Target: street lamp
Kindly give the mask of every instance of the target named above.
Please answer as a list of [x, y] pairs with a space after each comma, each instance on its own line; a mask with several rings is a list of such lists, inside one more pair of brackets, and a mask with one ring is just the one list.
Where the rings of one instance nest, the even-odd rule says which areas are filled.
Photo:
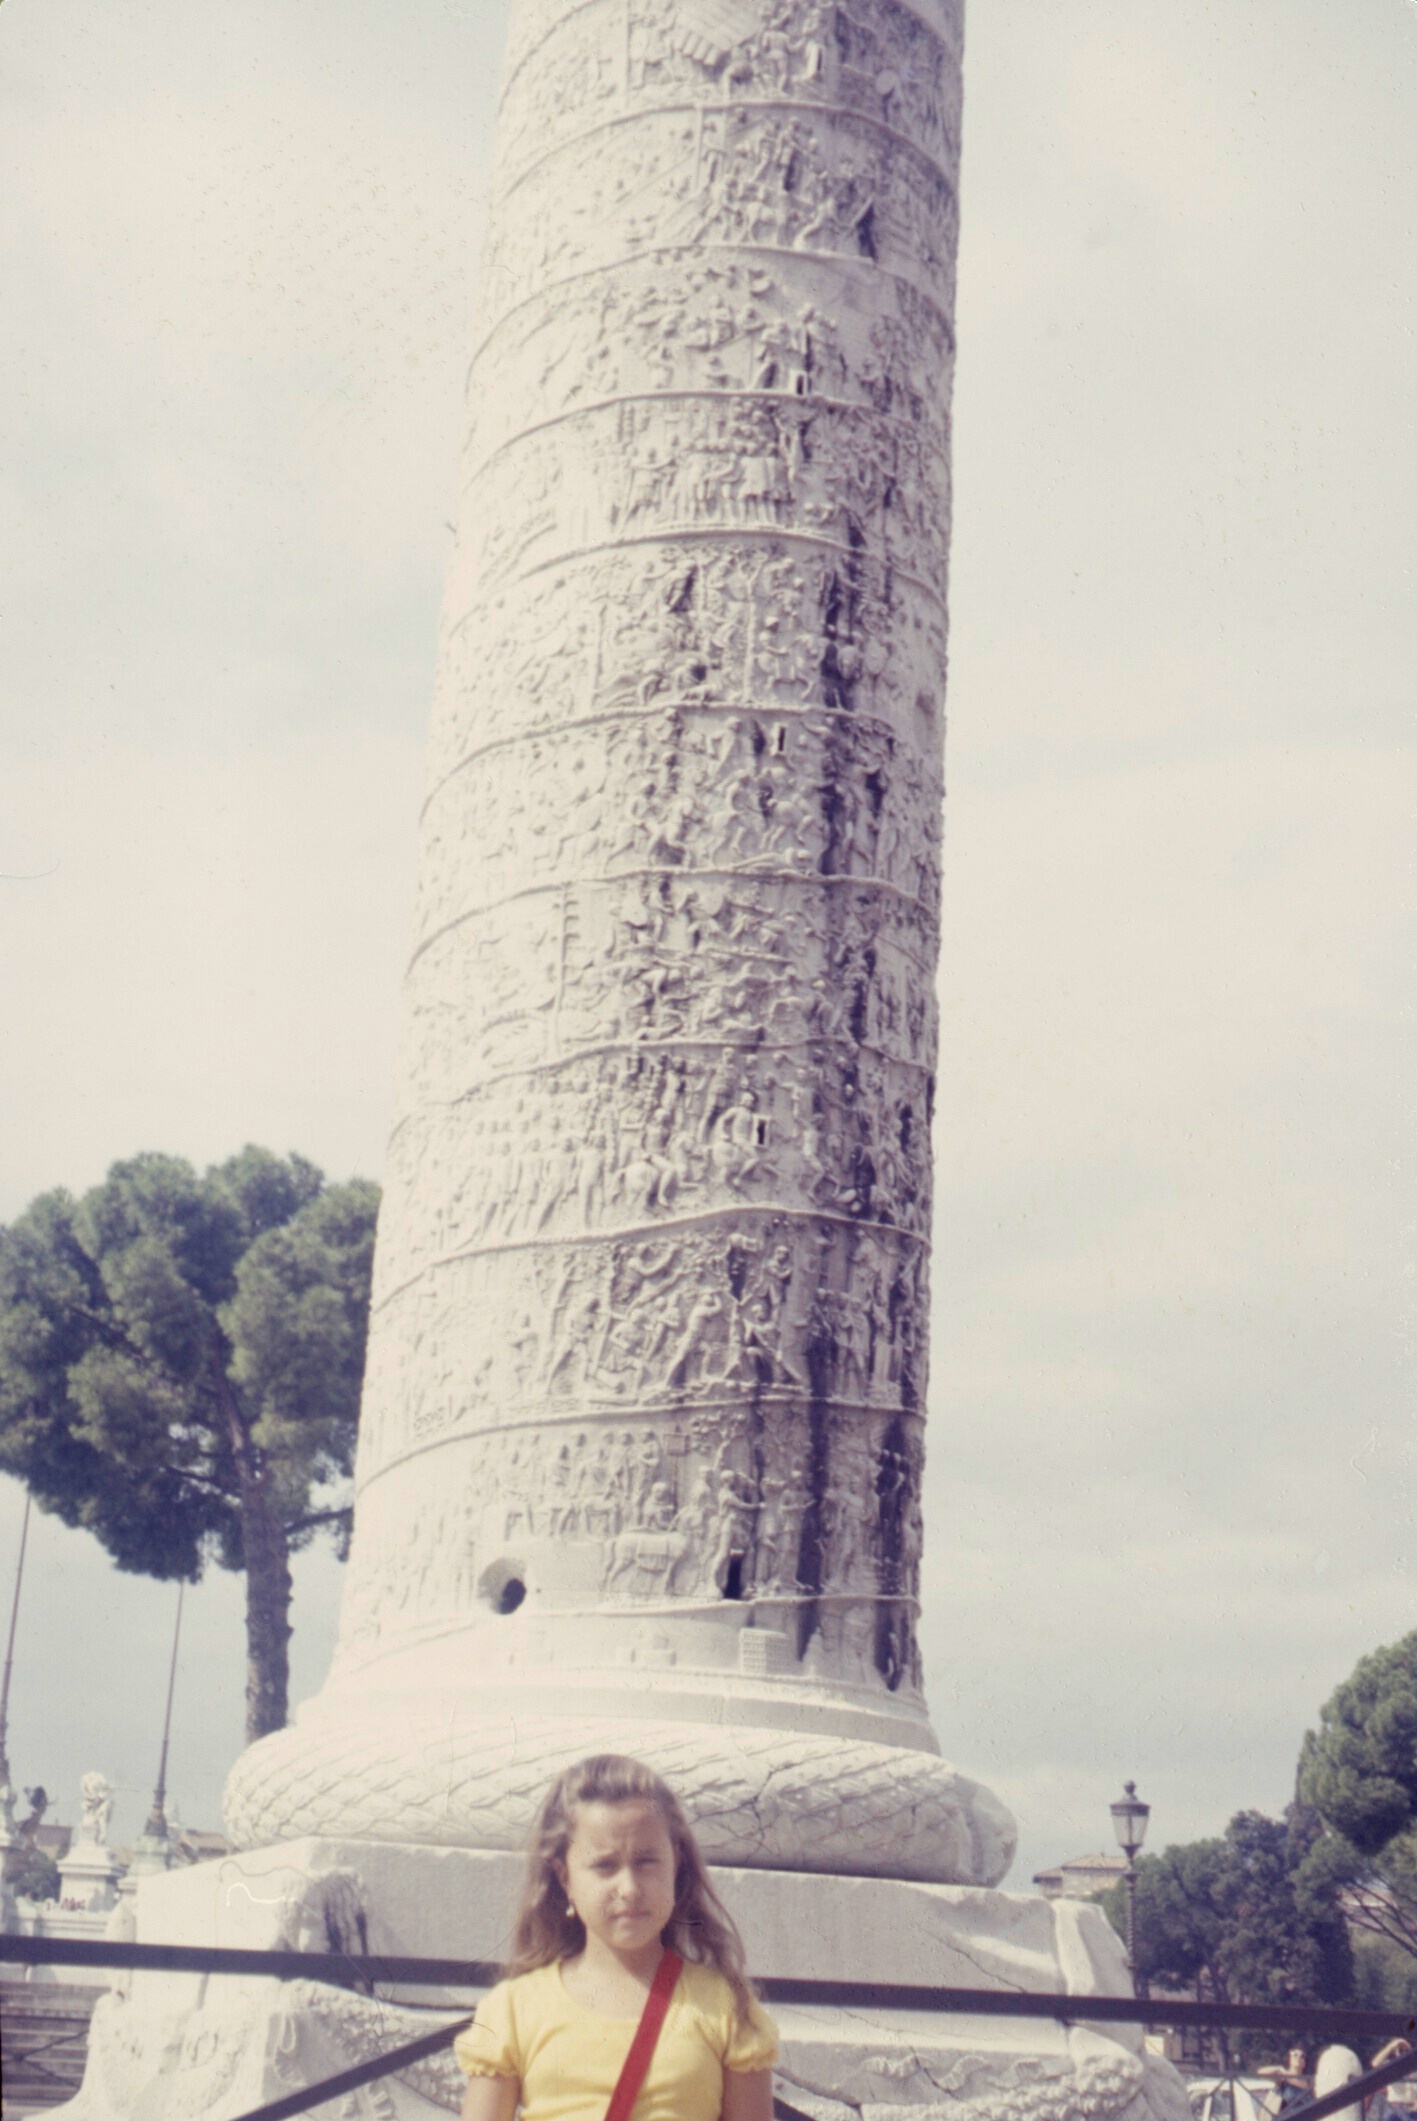
[[166, 1844], [169, 1834], [169, 1826], [165, 1811], [166, 1777], [174, 1690], [181, 1630], [185, 1583], [179, 1580], [177, 1604], [158, 1773], [151, 1810], [144, 1831], [144, 1837]]
[[20, 1534], [19, 1550], [10, 1610], [3, 1669], [0, 1675], [0, 1926], [11, 1927], [13, 1912], [10, 1893], [19, 1846], [16, 1834], [15, 1799], [8, 1753], [8, 1714], [14, 1647], [32, 1499], [26, 1491]]
[[1126, 1897], [1127, 1959], [1135, 1995], [1137, 1991], [1135, 1915], [1136, 1893], [1136, 1857], [1144, 1840], [1151, 1807], [1137, 1797], [1134, 1781], [1126, 1781], [1122, 1798], [1112, 1803], [1110, 1810], [1117, 1841], [1126, 1856]]
[[4, 1812], [4, 1826], [13, 1826], [11, 1811], [13, 1800], [8, 1752], [8, 1710], [14, 1645], [30, 1517], [31, 1497], [26, 1491], [21, 1526], [19, 1548], [9, 1620], [3, 1671], [0, 1677], [0, 1807]]

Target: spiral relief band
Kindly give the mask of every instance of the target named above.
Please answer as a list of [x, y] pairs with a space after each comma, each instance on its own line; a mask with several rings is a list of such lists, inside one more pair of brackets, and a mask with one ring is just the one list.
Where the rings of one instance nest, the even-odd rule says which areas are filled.
[[991, 1883], [1008, 1864], [1010, 1826], [996, 1800], [937, 1759], [917, 1652], [938, 948], [960, 26], [952, 0], [521, 0], [513, 9], [432, 728], [395, 1129], [386, 1174], [357, 1471], [356, 1525], [334, 1672], [294, 1727], [248, 1753], [228, 1788], [229, 1826], [243, 1843], [307, 1831], [509, 1846], [541, 1774], [603, 1739], [664, 1762], [720, 1861]]

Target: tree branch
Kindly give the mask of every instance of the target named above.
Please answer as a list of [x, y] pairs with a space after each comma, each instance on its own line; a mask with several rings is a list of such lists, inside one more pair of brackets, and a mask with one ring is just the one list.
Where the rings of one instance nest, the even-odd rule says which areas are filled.
[[158, 1469], [183, 1481], [198, 1486], [226, 1499], [232, 1499], [230, 1489], [208, 1475], [196, 1472], [189, 1468], [171, 1465], [164, 1462]]
[[283, 1529], [288, 1537], [323, 1524], [346, 1521], [353, 1516], [353, 1503], [341, 1507], [312, 1512], [286, 1524]]
[[1370, 1934], [1387, 1939], [1410, 1955], [1417, 1956], [1417, 1927], [1412, 1918], [1379, 1891], [1365, 1888], [1349, 1888], [1349, 1916], [1355, 1926]]
[[111, 1317], [92, 1311], [88, 1306], [70, 1301], [61, 1297], [56, 1299], [56, 1308], [71, 1316], [82, 1319], [95, 1328], [110, 1344], [131, 1357], [140, 1368], [151, 1369], [158, 1367], [131, 1340], [127, 1334]]
[[[170, 1387], [179, 1382], [166, 1369], [136, 1345], [126, 1331], [111, 1318], [61, 1297], [56, 1299], [56, 1308], [91, 1325], [113, 1349], [126, 1355], [142, 1371]], [[203, 1392], [204, 1387], [194, 1378], [187, 1384], [179, 1384], [179, 1389]]]

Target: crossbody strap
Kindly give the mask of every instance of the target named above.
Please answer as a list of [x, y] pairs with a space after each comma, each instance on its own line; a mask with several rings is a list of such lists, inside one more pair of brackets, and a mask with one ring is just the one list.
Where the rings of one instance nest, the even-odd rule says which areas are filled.
[[648, 2068], [683, 1961], [677, 1953], [666, 1949], [658, 1966], [629, 2050], [606, 2111], [605, 2121], [628, 2121]]

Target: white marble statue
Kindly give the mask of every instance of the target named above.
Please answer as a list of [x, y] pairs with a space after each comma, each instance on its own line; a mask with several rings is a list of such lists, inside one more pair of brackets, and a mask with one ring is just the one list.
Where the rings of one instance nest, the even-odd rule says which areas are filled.
[[102, 1771], [90, 1770], [81, 1777], [82, 1806], [79, 1839], [83, 1844], [101, 1848], [106, 1846], [113, 1805], [114, 1788]]

